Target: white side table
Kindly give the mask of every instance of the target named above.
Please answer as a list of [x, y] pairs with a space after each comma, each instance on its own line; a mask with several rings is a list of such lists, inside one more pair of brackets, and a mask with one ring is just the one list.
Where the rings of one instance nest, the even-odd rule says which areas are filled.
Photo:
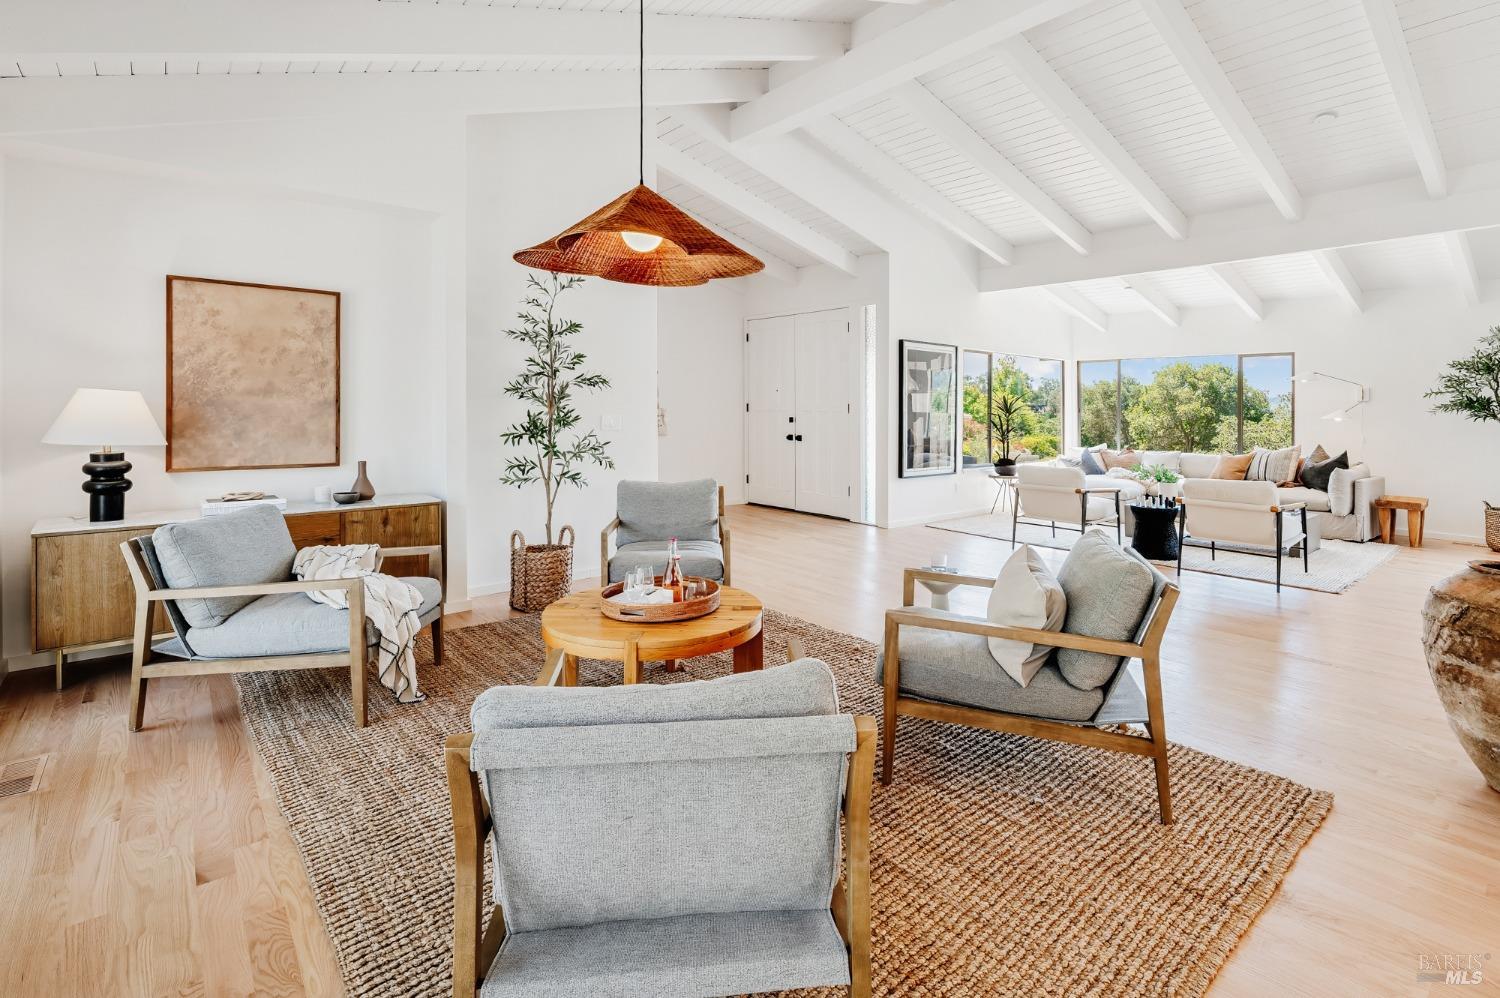
[[997, 492], [995, 499], [992, 503], [991, 514], [995, 512], [996, 508], [1011, 509], [1016, 501], [1016, 489], [1017, 483], [1014, 475], [1006, 476], [993, 473], [988, 477], [996, 483]]
[[[926, 579], [919, 579], [920, 584], [931, 593], [931, 608], [946, 611], [950, 609], [949, 598], [949, 593], [959, 585], [955, 582], [944, 582]], [[925, 567], [925, 571], [949, 574], [957, 574], [956, 570], [951, 568]]]

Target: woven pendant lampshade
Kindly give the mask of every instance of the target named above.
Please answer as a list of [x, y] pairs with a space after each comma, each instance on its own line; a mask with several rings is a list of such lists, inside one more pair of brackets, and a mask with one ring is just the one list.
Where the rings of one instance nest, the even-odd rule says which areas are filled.
[[[673, 287], [701, 285], [712, 279], [749, 276], [763, 269], [763, 263], [701, 225], [647, 186], [639, 185], [554, 238], [514, 254], [514, 259], [525, 266], [557, 272], [595, 276], [624, 283]], [[656, 248], [643, 252], [630, 248], [623, 233], [661, 238]]]
[[639, 101], [640, 177], [638, 185], [550, 240], [515, 253], [513, 258], [524, 266], [556, 272], [592, 276], [629, 284], [675, 287], [702, 285], [713, 279], [749, 276], [762, 270], [764, 263], [706, 228], [644, 184], [645, 144], [645, 5], [640, 1], [640, 86]]

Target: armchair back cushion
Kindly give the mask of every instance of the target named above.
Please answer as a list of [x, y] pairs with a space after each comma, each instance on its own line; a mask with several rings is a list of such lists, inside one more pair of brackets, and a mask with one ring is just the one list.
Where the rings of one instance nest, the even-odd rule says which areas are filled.
[[1264, 546], [1275, 545], [1276, 522], [1271, 510], [1280, 503], [1279, 494], [1273, 482], [1264, 481], [1200, 480], [1190, 479], [1184, 482], [1183, 497], [1187, 503], [1186, 526], [1189, 534], [1202, 540]]
[[[235, 512], [160, 526], [152, 533], [152, 547], [165, 584], [172, 589], [282, 582], [290, 579], [296, 549], [283, 516], [275, 507], [262, 505]], [[214, 627], [258, 597], [246, 596], [175, 600], [182, 617], [191, 628]]]
[[487, 788], [494, 824], [495, 892], [510, 931], [522, 933], [611, 922], [737, 912], [826, 911], [839, 868], [839, 819], [846, 755], [856, 747], [853, 717], [838, 713], [833, 675], [824, 663], [808, 659], [771, 669], [696, 683], [598, 688], [496, 687], [474, 702], [471, 764]]
[[1020, 515], [1030, 518], [1075, 523], [1082, 517], [1080, 498], [1076, 490], [1085, 488], [1087, 484], [1083, 469], [1039, 464], [1022, 464], [1017, 467]]
[[[1153, 594], [1161, 592], [1157, 572], [1135, 550], [1115, 545], [1104, 533], [1094, 530], [1085, 532], [1071, 549], [1057, 576], [1068, 603], [1063, 632], [1112, 640], [1134, 641], [1151, 606]], [[1057, 651], [1058, 667], [1069, 684], [1081, 690], [1094, 690], [1111, 682], [1122, 663], [1122, 657], [1061, 647]]]
[[718, 541], [717, 516], [717, 483], [712, 478], [675, 483], [621, 481], [617, 487], [617, 515], [621, 521], [616, 540], [620, 546], [645, 541], [664, 541], [674, 536], [681, 540]]

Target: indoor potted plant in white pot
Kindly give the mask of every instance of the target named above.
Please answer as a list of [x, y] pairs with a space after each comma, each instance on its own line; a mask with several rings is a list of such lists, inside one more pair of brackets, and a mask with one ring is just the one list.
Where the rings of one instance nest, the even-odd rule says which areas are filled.
[[500, 482], [520, 488], [540, 482], [545, 492], [545, 544], [528, 544], [519, 529], [511, 534], [511, 608], [524, 611], [539, 611], [566, 594], [571, 584], [574, 531], [568, 524], [554, 534], [555, 503], [564, 484], [586, 488], [582, 466], [590, 462], [602, 468], [615, 467], [607, 452], [608, 443], [591, 430], [560, 439], [582, 419], [572, 403], [575, 390], [597, 391], [610, 387], [604, 375], [580, 371], [587, 357], [569, 345], [568, 338], [581, 331], [581, 322], [559, 319], [554, 312], [561, 293], [583, 284], [583, 278], [552, 273], [544, 279], [528, 275], [530, 292], [518, 317], [521, 326], [504, 331], [506, 336], [529, 347], [521, 372], [505, 386], [504, 393], [527, 404], [526, 416], [501, 434], [502, 443], [523, 450], [507, 460]]

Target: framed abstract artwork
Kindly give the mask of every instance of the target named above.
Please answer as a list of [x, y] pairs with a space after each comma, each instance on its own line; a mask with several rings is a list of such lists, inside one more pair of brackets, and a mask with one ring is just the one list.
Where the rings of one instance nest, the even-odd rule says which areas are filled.
[[900, 463], [899, 476], [905, 478], [953, 474], [957, 472], [958, 413], [960, 408], [957, 346], [901, 339], [899, 346]]
[[340, 343], [341, 297], [339, 292], [169, 275], [166, 280], [166, 470], [170, 472], [332, 466], [340, 462]]

